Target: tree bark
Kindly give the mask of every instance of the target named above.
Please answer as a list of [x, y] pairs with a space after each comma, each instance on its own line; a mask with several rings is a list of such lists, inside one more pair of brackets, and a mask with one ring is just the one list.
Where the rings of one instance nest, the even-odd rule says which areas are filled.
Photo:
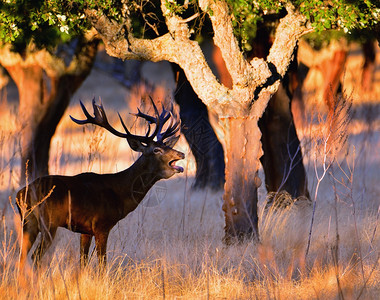
[[[271, 98], [265, 111], [259, 120], [258, 124], [262, 134], [261, 140], [263, 149], [263, 154], [261, 161], [265, 176], [265, 185], [268, 192], [267, 196], [268, 206], [274, 201], [275, 206], [281, 206], [285, 203], [280, 202], [285, 196], [289, 196], [294, 199], [302, 196], [309, 200], [306, 174], [303, 162], [303, 157], [300, 142], [297, 135], [291, 108], [291, 103], [295, 94], [299, 98], [301, 95], [301, 85], [303, 80], [301, 74], [298, 74], [297, 52], [295, 49], [295, 54], [293, 59], [286, 74], [281, 82], [277, 91]], [[259, 23], [258, 26], [252, 54], [257, 57], [267, 58], [272, 44], [271, 28], [273, 20], [268, 21], [264, 19], [263, 23]]]
[[346, 59], [347, 59], [348, 51], [344, 49], [337, 49], [334, 53], [331, 60], [325, 59], [327, 60], [323, 61], [320, 67], [324, 79], [323, 92], [322, 96], [330, 112], [334, 110], [336, 102], [336, 96], [338, 89], [341, 84], [341, 76], [344, 70]]
[[227, 153], [226, 160], [226, 178], [223, 209], [225, 213], [225, 234], [224, 241], [228, 244], [250, 238], [258, 238], [258, 226], [257, 203], [258, 199], [257, 188], [262, 184], [257, 172], [260, 164], [259, 159], [262, 153], [260, 142], [261, 133], [258, 127], [258, 119], [255, 117], [240, 117], [238, 118], [230, 117], [221, 120], [227, 133], [225, 137]]
[[6, 67], [10, 75], [18, 87], [19, 93], [19, 119], [21, 127], [21, 135], [20, 139], [21, 151], [21, 184], [25, 184], [25, 178], [32, 179], [38, 176], [48, 174], [48, 157], [41, 146], [41, 139], [36, 137], [41, 135], [37, 128], [43, 117], [44, 112], [43, 99], [47, 89], [44, 85], [44, 73], [42, 68], [37, 65], [29, 65], [24, 67], [19, 64]]

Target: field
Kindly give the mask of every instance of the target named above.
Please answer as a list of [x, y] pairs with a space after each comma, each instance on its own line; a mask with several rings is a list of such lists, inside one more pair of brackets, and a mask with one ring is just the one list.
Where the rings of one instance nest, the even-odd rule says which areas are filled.
[[[299, 130], [311, 197], [315, 204], [315, 208], [300, 201], [280, 210], [266, 209], [266, 191], [264, 187], [259, 188], [259, 219], [260, 243], [248, 242], [238, 245], [227, 247], [222, 243], [224, 220], [221, 208], [223, 191], [216, 192], [208, 190], [193, 191], [191, 187], [195, 171], [194, 160], [183, 137], [175, 148], [185, 153], [187, 158], [181, 163], [186, 172], [155, 185], [138, 208], [115, 226], [109, 238], [107, 254], [109, 264], [105, 272], [98, 272], [96, 255], [92, 256], [89, 266], [79, 270], [79, 235], [59, 228], [54, 244], [44, 258], [42, 267], [36, 271], [30, 266], [18, 277], [18, 270], [20, 219], [14, 211], [15, 193], [24, 183], [19, 182], [19, 129], [17, 117], [17, 94], [12, 84], [1, 94], [0, 151], [0, 299], [9, 299], [239, 299], [378, 299], [380, 292], [380, 230], [379, 226], [380, 208], [380, 50], [377, 48], [377, 62], [374, 87], [371, 93], [363, 94], [358, 87], [362, 57], [357, 48], [353, 47], [348, 62], [344, 78], [346, 95], [352, 102], [352, 119], [346, 130], [347, 142], [343, 144], [330, 143], [326, 129], [329, 125], [324, 117], [325, 109], [316, 97], [320, 73], [316, 72], [307, 79], [305, 88], [306, 108], [310, 122], [304, 122]], [[80, 90], [76, 93], [58, 128], [52, 143], [50, 166], [50, 173], [70, 175], [88, 171], [104, 173], [119, 171], [129, 166], [138, 157], [130, 149], [125, 141], [114, 137], [102, 130], [92, 127], [83, 128], [71, 122], [68, 116], [82, 117], [77, 99], [81, 99], [88, 105], [93, 97], [101, 97], [111, 123], [118, 124], [116, 110], [126, 117], [129, 112], [135, 112], [140, 92], [127, 90], [105, 72], [95, 68]], [[145, 63], [143, 69], [144, 76], [159, 87], [154, 95], [159, 98], [171, 94], [174, 84], [166, 63]], [[334, 151], [327, 153], [324, 146], [330, 146]], [[223, 140], [223, 132], [217, 127], [218, 133]], [[310, 234], [311, 217], [315, 220]], [[134, 118], [129, 116], [132, 127]], [[310, 248], [306, 255], [309, 240]]]

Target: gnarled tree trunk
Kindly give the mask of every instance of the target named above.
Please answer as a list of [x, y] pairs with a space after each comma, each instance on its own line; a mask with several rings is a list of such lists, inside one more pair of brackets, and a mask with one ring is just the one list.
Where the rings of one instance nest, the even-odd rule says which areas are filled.
[[227, 150], [226, 163], [226, 178], [223, 209], [225, 213], [225, 234], [224, 241], [228, 244], [248, 238], [254, 237], [258, 238], [258, 226], [257, 203], [258, 199], [257, 188], [261, 185], [261, 181], [257, 173], [259, 166], [259, 157], [262, 155], [260, 142], [261, 133], [258, 127], [258, 117], [237, 117], [222, 118], [222, 122], [226, 132], [226, 146]]

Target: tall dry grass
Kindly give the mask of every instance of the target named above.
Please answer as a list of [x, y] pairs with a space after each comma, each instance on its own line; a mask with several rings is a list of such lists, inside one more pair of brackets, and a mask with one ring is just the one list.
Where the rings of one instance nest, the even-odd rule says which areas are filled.
[[[310, 189], [315, 207], [309, 205], [303, 201], [290, 202], [283, 208], [266, 207], [266, 190], [260, 188], [259, 217], [260, 243], [247, 242], [243, 244], [227, 247], [222, 243], [224, 220], [222, 212], [222, 192], [191, 190], [195, 163], [184, 140], [175, 147], [186, 153], [188, 158], [184, 162], [185, 174], [157, 184], [136, 210], [117, 224], [110, 234], [108, 249], [108, 268], [103, 272], [98, 271], [96, 255], [92, 255], [90, 264], [81, 270], [79, 266], [79, 235], [64, 229], [59, 229], [53, 246], [44, 257], [40, 269], [36, 269], [30, 264], [18, 273], [17, 265], [19, 254], [20, 219], [13, 209], [15, 193], [19, 187], [19, 128], [17, 122], [17, 108], [4, 101], [1, 105], [0, 140], [0, 218], [0, 299], [7, 299], [208, 299], [378, 299], [380, 284], [379, 254], [380, 249], [379, 218], [380, 212], [379, 185], [380, 146], [379, 121], [374, 117], [370, 127], [364, 116], [354, 118], [347, 128], [348, 142], [330, 157], [329, 166], [322, 179], [324, 151], [320, 151], [326, 134], [317, 138], [317, 133], [324, 133], [326, 128], [325, 117], [319, 122], [311, 122], [301, 132]], [[71, 175], [86, 171], [105, 173], [119, 171], [132, 163], [137, 157], [128, 147], [126, 142], [93, 127], [82, 128], [70, 122], [67, 115], [81, 116], [78, 104], [73, 103], [64, 117], [53, 141], [50, 161], [51, 173]], [[112, 124], [117, 124], [117, 117], [106, 97], [102, 99]], [[123, 107], [118, 103], [122, 116], [127, 116], [134, 108]], [[373, 107], [369, 107], [362, 115], [370, 114]], [[312, 217], [313, 222], [311, 235], [310, 230]]]

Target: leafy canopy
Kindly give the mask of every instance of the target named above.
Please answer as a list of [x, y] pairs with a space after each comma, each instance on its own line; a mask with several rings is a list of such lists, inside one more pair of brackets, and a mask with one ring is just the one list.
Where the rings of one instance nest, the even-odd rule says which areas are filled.
[[90, 25], [83, 14], [82, 6], [73, 3], [81, 1], [68, 1], [50, 0], [46, 1], [38, 0], [5, 0], [0, 2], [0, 41], [3, 43], [12, 43], [16, 51], [23, 51], [32, 39], [37, 48], [53, 46], [59, 43], [69, 40], [71, 35], [75, 35], [90, 27]]
[[310, 0], [306, 1], [302, 0], [298, 0], [286, 1], [282, 0], [278, 1], [264, 0], [253, 1], [249, 0], [227, 0], [231, 8], [233, 15], [233, 24], [235, 29], [235, 33], [240, 39], [243, 48], [250, 50], [252, 38], [254, 38], [257, 27], [260, 22], [265, 22], [264, 17], [271, 14], [279, 14], [284, 8], [287, 3], [291, 3], [297, 9], [305, 16], [318, 35], [323, 31], [333, 29], [340, 30], [349, 35], [355, 29], [372, 28], [380, 21], [380, 2], [376, 0]]
[[[85, 8], [95, 9], [111, 18], [120, 21], [124, 12], [131, 16], [135, 34], [145, 37], [160, 34], [166, 27], [160, 8], [160, 0], [123, 1], [119, 0], [81, 0], [77, 1], [71, 0], [3, 0], [0, 4], [0, 40], [4, 43], [12, 43], [16, 50], [22, 51], [31, 40], [39, 47], [53, 46], [60, 42], [64, 41], [90, 27], [84, 13]], [[243, 49], [249, 50], [251, 42], [255, 35], [258, 23], [263, 22], [265, 16], [280, 14], [289, 2], [297, 9], [306, 16], [311, 25], [317, 33], [330, 29], [337, 29], [349, 34], [355, 29], [368, 28], [370, 29], [379, 22], [380, 14], [380, 2], [376, 0], [293, 0], [289, 1], [283, 0], [276, 1], [270, 0], [226, 0], [231, 9], [233, 25], [237, 37]], [[172, 12], [185, 18], [199, 11], [197, 0], [167, 0], [166, 7]], [[206, 18], [205, 14], [200, 13], [198, 18], [189, 23], [199, 34], [201, 26]]]

